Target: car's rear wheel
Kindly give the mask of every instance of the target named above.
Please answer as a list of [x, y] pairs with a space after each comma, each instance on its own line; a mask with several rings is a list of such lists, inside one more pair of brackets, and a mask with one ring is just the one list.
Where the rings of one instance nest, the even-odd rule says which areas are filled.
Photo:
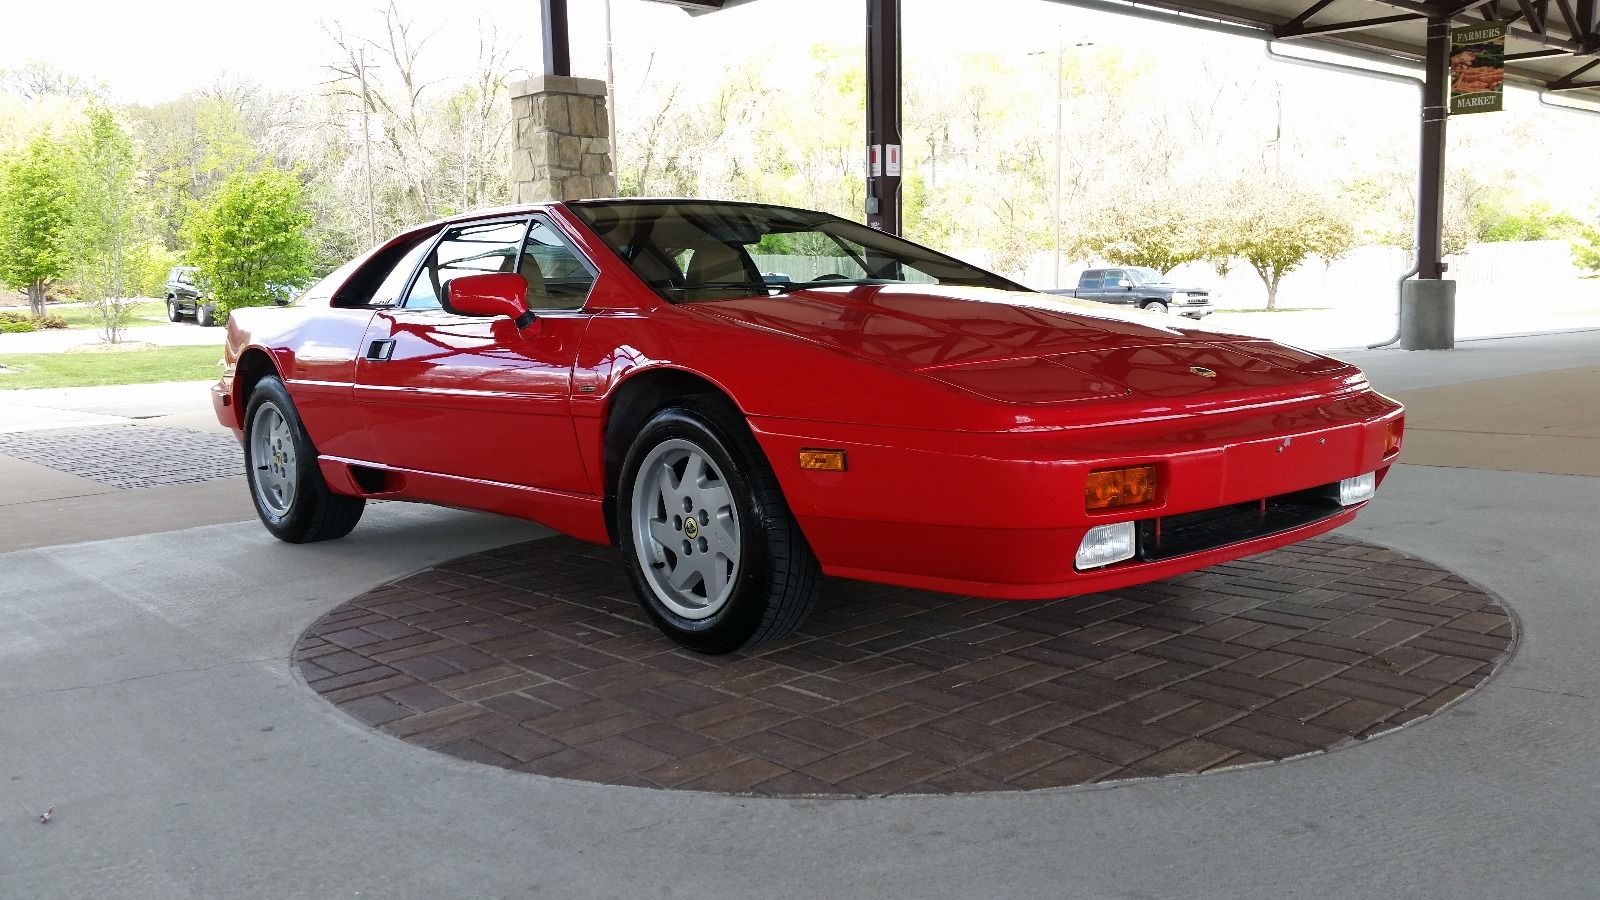
[[624, 461], [618, 494], [616, 535], [641, 604], [660, 629], [678, 643], [701, 653], [720, 654], [779, 639], [796, 629], [813, 606], [821, 584], [820, 567], [788, 509], [773, 472], [741, 419], [721, 404], [669, 407], [654, 414], [640, 431]]
[[358, 524], [364, 509], [365, 498], [335, 494], [329, 489], [317, 463], [317, 453], [301, 423], [289, 395], [278, 378], [267, 375], [256, 384], [246, 411], [244, 439], [245, 461], [251, 495], [261, 521], [274, 536], [289, 543], [307, 543], [344, 537]]
[[166, 300], [167, 316], [170, 322], [179, 322], [182, 317], [175, 299], [170, 297]]
[[1153, 313], [1165, 314], [1170, 310], [1166, 303], [1159, 301], [1150, 301], [1143, 304], [1142, 308]]

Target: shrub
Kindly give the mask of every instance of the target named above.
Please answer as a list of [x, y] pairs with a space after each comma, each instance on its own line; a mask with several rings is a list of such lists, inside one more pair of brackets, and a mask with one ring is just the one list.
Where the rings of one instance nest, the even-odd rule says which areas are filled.
[[46, 330], [65, 329], [69, 327], [69, 323], [64, 317], [59, 314], [53, 313], [49, 313], [40, 317], [34, 317], [31, 322], [37, 329]]
[[35, 327], [31, 321], [0, 321], [0, 333], [23, 333], [36, 331]]

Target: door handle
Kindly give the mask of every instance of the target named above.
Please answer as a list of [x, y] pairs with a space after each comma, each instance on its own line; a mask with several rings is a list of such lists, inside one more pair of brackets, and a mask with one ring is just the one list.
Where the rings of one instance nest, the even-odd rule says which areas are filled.
[[366, 359], [373, 361], [387, 361], [391, 359], [395, 344], [395, 339], [376, 339], [371, 341], [366, 353]]

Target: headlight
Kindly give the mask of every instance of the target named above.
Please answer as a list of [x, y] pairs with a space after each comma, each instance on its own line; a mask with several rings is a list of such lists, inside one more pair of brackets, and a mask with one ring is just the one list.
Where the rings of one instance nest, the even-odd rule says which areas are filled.
[[1135, 552], [1135, 526], [1131, 521], [1093, 527], [1089, 530], [1082, 541], [1076, 555], [1075, 566], [1080, 571], [1101, 567], [1133, 557]]
[[1174, 292], [1171, 296], [1172, 303], [1177, 304], [1182, 304], [1187, 298], [1187, 294], [1180, 292]]

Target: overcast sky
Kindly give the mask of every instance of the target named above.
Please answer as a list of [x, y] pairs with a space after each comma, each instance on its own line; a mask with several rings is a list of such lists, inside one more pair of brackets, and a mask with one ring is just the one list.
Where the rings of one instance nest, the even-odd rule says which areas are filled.
[[[339, 23], [352, 31], [371, 33], [378, 19], [375, 0], [290, 0], [244, 4], [200, 0], [151, 0], [147, 2], [80, 0], [71, 4], [28, 2], [7, 3], [5, 32], [0, 37], [0, 68], [41, 58], [69, 71], [107, 82], [118, 100], [145, 103], [171, 99], [226, 72], [275, 88], [303, 90], [323, 79], [323, 66], [336, 57], [321, 25]], [[1092, 41], [1101, 46], [1118, 44], [1163, 52], [1195, 52], [1197, 42], [1238, 44], [1243, 64], [1255, 65], [1261, 51], [1255, 42], [1199, 36], [1199, 32], [1088, 12], [1040, 0], [987, 0], [971, 18], [972, 4], [953, 0], [906, 0], [904, 28], [907, 55], [948, 53], [957, 48], [1032, 50], [1053, 48], [1058, 30], [1067, 42]], [[707, 17], [691, 17], [674, 7], [642, 0], [612, 0], [614, 43], [620, 70], [652, 50], [707, 66], [720, 66], [723, 55], [705, 49], [725, 46], [735, 59], [760, 46], [827, 41], [860, 45], [864, 19], [864, 0], [765, 0]], [[435, 72], [443, 77], [467, 72], [476, 53], [480, 20], [492, 20], [506, 41], [516, 43], [518, 63], [534, 71], [540, 67], [538, 7], [534, 0], [512, 3], [483, 0], [398, 0], [401, 10], [433, 32], [434, 60], [460, 60], [460, 72]], [[571, 0], [574, 67], [581, 76], [604, 77], [604, 0]], [[1293, 82], [1298, 75], [1285, 71], [1280, 76]]]
[[[114, 101], [152, 103], [172, 99], [227, 74], [279, 90], [316, 91], [337, 52], [322, 27], [341, 24], [348, 33], [378, 34], [381, 0], [283, 0], [246, 4], [214, 0], [80, 0], [70, 3], [0, 0], [5, 6], [0, 41], [0, 69], [36, 58], [109, 85]], [[1314, 123], [1361, 123], [1339, 132], [1335, 152], [1345, 162], [1413, 144], [1418, 116], [1417, 91], [1411, 86], [1267, 62], [1259, 42], [1078, 9], [1046, 0], [905, 0], [903, 25], [907, 66], [925, 71], [966, 50], [1022, 55], [1090, 41], [1098, 48], [1120, 47], [1156, 60], [1161, 90], [1178, 95], [1193, 88], [1198, 65], [1206, 67], [1206, 77], [1271, 88], [1242, 109], [1242, 116], [1259, 118], [1281, 108], [1286, 130], [1295, 116]], [[669, 5], [638, 0], [612, 0], [617, 96], [613, 101], [624, 119], [655, 93], [639, 94], [648, 70], [655, 85], [667, 79], [691, 91], [720, 84], [725, 67], [754, 58], [770, 59], [779, 73], [816, 41], [857, 48], [863, 45], [865, 0], [766, 0], [697, 18]], [[516, 46], [512, 65], [537, 72], [541, 67], [537, 0], [396, 0], [402, 14], [431, 36], [424, 77], [451, 80], [472, 72], [483, 22], [492, 20], [503, 41]], [[1530, 124], [1542, 145], [1588, 160], [1592, 120], [1541, 109], [1531, 92], [1508, 92], [1508, 114], [1465, 117], [1451, 124], [1452, 144], [1476, 134], [1510, 140], [1518, 120]], [[575, 75], [605, 77], [605, 0], [570, 0]], [[1535, 173], [1524, 184], [1563, 199], [1558, 181]]]

